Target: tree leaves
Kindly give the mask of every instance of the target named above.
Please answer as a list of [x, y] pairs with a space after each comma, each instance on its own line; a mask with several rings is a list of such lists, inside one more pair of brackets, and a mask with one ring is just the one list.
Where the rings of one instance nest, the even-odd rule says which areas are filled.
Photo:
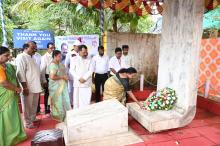
[[[54, 3], [49, 0], [13, 0], [13, 2], [10, 0], [4, 0], [3, 4], [5, 13], [6, 25], [10, 45], [12, 45], [12, 32], [13, 28], [17, 28], [39, 30], [49, 30], [53, 31], [55, 35], [63, 35], [86, 34], [97, 34], [101, 35], [100, 28], [100, 17], [99, 10], [93, 7], [89, 8], [84, 7], [79, 4], [75, 4], [68, 2], [64, 0], [58, 3]], [[123, 32], [147, 32], [152, 24], [152, 22], [149, 16], [140, 17], [133, 13], [129, 14], [121, 11], [113, 11], [110, 9], [105, 9], [105, 30]], [[0, 32], [0, 36], [2, 36], [1, 30]]]

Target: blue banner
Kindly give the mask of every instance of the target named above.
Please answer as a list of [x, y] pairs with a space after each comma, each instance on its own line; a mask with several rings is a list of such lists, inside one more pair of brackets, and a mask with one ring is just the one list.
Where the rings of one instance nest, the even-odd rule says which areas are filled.
[[48, 31], [29, 30], [21, 29], [14, 29], [13, 32], [13, 38], [14, 48], [20, 49], [21, 48], [22, 48], [24, 43], [30, 41], [35, 41], [37, 44], [38, 49], [46, 49], [47, 47], [47, 43], [52, 42], [54, 42], [54, 36], [52, 32]]

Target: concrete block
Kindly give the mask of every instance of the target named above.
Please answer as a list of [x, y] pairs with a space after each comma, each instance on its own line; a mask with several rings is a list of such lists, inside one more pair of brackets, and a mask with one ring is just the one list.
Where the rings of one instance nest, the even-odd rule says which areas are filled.
[[[66, 146], [123, 146], [143, 142], [143, 140], [130, 129], [128, 130], [130, 131], [117, 134], [109, 135], [110, 136], [105, 136], [97, 138], [87, 139], [83, 140], [75, 141], [71, 143], [66, 144]], [[66, 133], [64, 131], [64, 138]]]
[[97, 138], [102, 138], [102, 137], [120, 133], [127, 132], [128, 130], [128, 112], [127, 108], [122, 105], [121, 103], [116, 100], [107, 100], [102, 102], [95, 104], [90, 105], [84, 108], [67, 111], [66, 117], [65, 126], [57, 126], [60, 127], [64, 127], [64, 131], [66, 131], [65, 139], [65, 143], [67, 144], [88, 139]]
[[[194, 116], [194, 112], [189, 112], [189, 114], [188, 115], [184, 115], [184, 111], [175, 107], [174, 109], [167, 111], [155, 111], [151, 112], [146, 110], [139, 109], [141, 108], [135, 103], [128, 103], [127, 106], [129, 114], [134, 118], [144, 127], [150, 132], [158, 132], [164, 130], [171, 129], [175, 128], [182, 127], [189, 123]], [[195, 109], [191, 110], [194, 111], [194, 110]]]

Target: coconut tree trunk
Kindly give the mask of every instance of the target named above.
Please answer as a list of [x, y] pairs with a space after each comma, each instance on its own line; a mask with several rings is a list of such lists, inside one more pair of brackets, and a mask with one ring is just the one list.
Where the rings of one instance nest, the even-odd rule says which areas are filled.
[[113, 19], [113, 32], [118, 32], [117, 23], [118, 17], [114, 16]]

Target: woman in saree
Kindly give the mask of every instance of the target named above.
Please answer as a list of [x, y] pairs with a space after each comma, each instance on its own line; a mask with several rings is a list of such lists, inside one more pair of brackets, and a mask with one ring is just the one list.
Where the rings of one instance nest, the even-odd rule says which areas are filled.
[[20, 115], [18, 105], [18, 101], [19, 97], [18, 95], [21, 91], [21, 89], [18, 84], [17, 82], [16, 75], [16, 71], [13, 65], [6, 63], [10, 58], [10, 52], [8, 48], [0, 46], [0, 51], [0, 146], [11, 146], [16, 144], [26, 139], [27, 138]]
[[65, 67], [61, 62], [62, 56], [60, 51], [56, 50], [54, 50], [52, 55], [53, 59], [52, 63], [49, 66], [49, 91], [50, 97], [49, 95], [49, 100], [51, 107], [52, 113], [51, 111], [51, 116], [55, 119], [59, 121], [63, 121], [65, 120], [66, 112], [67, 111], [71, 109], [71, 108], [68, 89], [67, 85], [68, 77], [66, 73]]
[[137, 99], [132, 92], [129, 87], [129, 79], [133, 78], [136, 75], [137, 71], [135, 68], [131, 67], [127, 69], [122, 69], [118, 71], [119, 72], [115, 75], [111, 77], [105, 82], [104, 89], [104, 95], [103, 99], [105, 100], [112, 99], [116, 99], [124, 105], [126, 104], [126, 93], [142, 108], [143, 106]]

